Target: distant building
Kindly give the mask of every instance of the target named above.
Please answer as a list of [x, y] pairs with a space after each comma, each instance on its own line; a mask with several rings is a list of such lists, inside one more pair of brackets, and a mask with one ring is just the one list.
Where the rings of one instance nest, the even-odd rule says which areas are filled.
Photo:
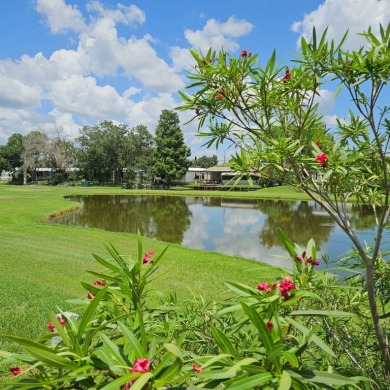
[[3, 181], [8, 181], [12, 179], [12, 173], [10, 172], [8, 172], [4, 170], [1, 173], [1, 175], [0, 180]]

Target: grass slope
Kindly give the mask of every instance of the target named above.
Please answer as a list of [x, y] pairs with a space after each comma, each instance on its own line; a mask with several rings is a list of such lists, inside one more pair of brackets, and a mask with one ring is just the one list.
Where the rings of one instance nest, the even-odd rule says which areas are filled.
[[[87, 295], [80, 285], [80, 281], [93, 281], [84, 271], [88, 269], [96, 269], [97, 265], [90, 254], [93, 252], [106, 257], [104, 244], [112, 243], [123, 253], [136, 255], [136, 235], [109, 232], [101, 230], [51, 224], [47, 222], [48, 218], [55, 213], [60, 213], [79, 205], [63, 200], [65, 195], [110, 194], [160, 194], [194, 195], [194, 191], [131, 191], [118, 188], [98, 187], [83, 188], [79, 187], [14, 186], [0, 185], [0, 279], [2, 290], [0, 297], [0, 333], [36, 338], [45, 333], [49, 310], [57, 312], [56, 308], [71, 309], [66, 300], [74, 298], [83, 298]], [[182, 298], [201, 295], [207, 300], [226, 298], [227, 291], [223, 283], [226, 279], [253, 285], [264, 280], [272, 280], [284, 271], [266, 265], [236, 257], [231, 257], [217, 253], [184, 248], [178, 245], [170, 244], [153, 287], [168, 292], [175, 292]], [[303, 199], [302, 194], [286, 186], [248, 193], [198, 191], [196, 194], [209, 196], [297, 199]], [[150, 239], [143, 238], [145, 252], [152, 249], [159, 253], [167, 244]], [[0, 338], [0, 349], [14, 349], [5, 339]]]

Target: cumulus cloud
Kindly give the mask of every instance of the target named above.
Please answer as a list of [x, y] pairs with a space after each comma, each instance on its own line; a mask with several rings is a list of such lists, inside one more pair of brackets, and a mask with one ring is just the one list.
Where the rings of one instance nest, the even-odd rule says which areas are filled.
[[31, 108], [33, 109], [39, 107], [40, 103], [40, 98], [41, 96], [39, 87], [26, 85], [19, 80], [4, 76], [0, 74], [0, 106], [10, 108]]
[[[374, 33], [378, 31], [379, 24], [386, 26], [390, 19], [390, 0], [325, 0], [316, 10], [304, 16], [303, 20], [294, 23], [291, 27], [293, 31], [297, 32], [307, 40], [311, 37], [313, 26], [316, 27], [317, 33], [322, 33], [328, 26], [328, 37], [338, 42], [343, 36], [348, 28], [349, 34], [345, 47], [351, 49], [355, 49], [361, 46], [364, 42], [363, 38], [357, 34], [367, 30], [370, 25]], [[300, 38], [297, 43], [299, 45]]]
[[134, 5], [126, 6], [120, 3], [117, 4], [117, 9], [109, 9], [104, 7], [100, 2], [96, 1], [92, 1], [87, 4], [87, 10], [91, 12], [96, 12], [100, 16], [104, 18], [108, 18], [116, 23], [122, 23], [126, 25], [135, 24], [142, 24], [146, 21], [145, 13], [141, 9]]
[[[124, 37], [119, 34], [116, 24], [121, 23], [131, 28], [145, 22], [145, 13], [134, 5], [127, 6], [120, 3], [109, 9], [97, 1], [86, 2], [84, 10], [68, 3], [64, 0], [35, 0], [35, 8], [43, 17], [52, 33], [75, 32], [71, 39], [78, 39], [76, 49], [58, 49], [47, 57], [41, 53], [32, 56], [24, 55], [19, 59], [11, 60], [0, 60], [0, 143], [4, 142], [14, 132], [26, 133], [36, 128], [45, 129], [58, 125], [67, 133], [77, 137], [77, 129], [84, 125], [107, 119], [123, 121], [132, 126], [142, 123], [154, 130], [162, 109], [174, 109], [177, 103], [172, 94], [184, 87], [184, 77], [160, 57], [153, 46], [157, 42], [149, 35]], [[105, 79], [119, 77], [128, 82], [128, 89], [120, 92]], [[12, 113], [6, 108], [13, 108]]]
[[64, 0], [36, 0], [36, 10], [43, 15], [48, 26], [53, 33], [59, 33], [71, 30], [78, 32], [83, 30], [85, 27], [84, 19], [77, 6], [66, 4]]
[[206, 51], [211, 47], [216, 50], [224, 49], [228, 51], [234, 51], [239, 47], [236, 39], [247, 34], [252, 31], [253, 25], [245, 20], [237, 20], [233, 15], [225, 22], [221, 22], [214, 19], [209, 19], [202, 30], [195, 30], [186, 29], [184, 34], [187, 40], [192, 46], [194, 48], [202, 51]]

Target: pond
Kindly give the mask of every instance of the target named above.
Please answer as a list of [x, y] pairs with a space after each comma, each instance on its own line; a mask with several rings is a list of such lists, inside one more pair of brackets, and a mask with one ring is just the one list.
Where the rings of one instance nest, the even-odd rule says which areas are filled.
[[[345, 234], [321, 208], [313, 202], [301, 201], [263, 200], [187, 196], [186, 197], [145, 195], [137, 196], [102, 195], [67, 198], [83, 204], [83, 208], [72, 214], [55, 219], [54, 223], [83, 226], [89, 228], [98, 228], [112, 231], [136, 233], [138, 229], [145, 236], [168, 242], [175, 243], [191, 248], [215, 251], [230, 255], [235, 255], [260, 261], [276, 266], [290, 267], [291, 263], [277, 233], [277, 227], [281, 228], [291, 240], [305, 246], [309, 239], [313, 238], [316, 242], [319, 255], [329, 254], [331, 260], [335, 260], [343, 256], [352, 246]], [[353, 227], [357, 230], [361, 239], [371, 243], [375, 228], [375, 220], [371, 210], [368, 206], [350, 204], [349, 211]]]

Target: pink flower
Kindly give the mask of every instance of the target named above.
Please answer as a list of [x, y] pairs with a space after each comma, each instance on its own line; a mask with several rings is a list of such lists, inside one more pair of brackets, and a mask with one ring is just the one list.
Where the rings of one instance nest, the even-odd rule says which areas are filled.
[[18, 367], [13, 367], [15, 368], [10, 368], [10, 371], [13, 376], [16, 376], [22, 373], [23, 371], [22, 369]]
[[285, 75], [282, 79], [283, 82], [286, 83], [290, 80], [291, 76], [291, 74], [289, 70], [287, 68]]
[[151, 250], [146, 254], [144, 255], [143, 260], [143, 264], [153, 264], [153, 260], [152, 262], [151, 258], [154, 254], [154, 252], [155, 251]]
[[271, 292], [271, 290], [268, 284], [269, 283], [264, 282], [257, 285], [257, 289], [260, 291]]
[[54, 323], [51, 321], [50, 321], [47, 326], [48, 331], [50, 332], [54, 332], [55, 326], [54, 328]]
[[203, 370], [200, 366], [196, 365], [193, 365], [192, 367], [195, 371], [200, 373], [204, 371]]
[[88, 299], [91, 300], [94, 298], [94, 294], [88, 291], [87, 296]]
[[326, 163], [326, 162], [328, 158], [327, 154], [324, 153], [319, 155], [315, 158], [315, 161], [319, 162], [322, 166], [324, 168], [325, 168], [327, 164]]
[[97, 280], [93, 282], [93, 285], [96, 286], [100, 286], [104, 287], [106, 285], [104, 281], [98, 280]]
[[266, 325], [269, 330], [272, 330], [273, 326], [273, 325], [272, 321], [267, 321]]
[[150, 362], [149, 360], [144, 358], [140, 358], [135, 361], [131, 370], [131, 374], [132, 373], [136, 372], [145, 373], [151, 370], [149, 370]]
[[[51, 321], [50, 321], [47, 326], [47, 328], [49, 332], [53, 332], [55, 331], [55, 327], [53, 322]], [[57, 316], [57, 320], [59, 321], [62, 326], [63, 327], [64, 327], [66, 322], [64, 318], [63, 320], [60, 316]]]
[[285, 299], [285, 300], [289, 299], [290, 295], [289, 296], [289, 291], [293, 289], [296, 289], [296, 285], [292, 284], [291, 278], [287, 276], [286, 278], [281, 281], [279, 286], [279, 290], [281, 294]]
[[241, 57], [247, 57], [248, 55], [248, 54], [246, 50], [242, 50], [241, 53]]
[[302, 263], [303, 259], [302, 257], [297, 255], [296, 258], [298, 262]]
[[223, 97], [223, 95], [219, 93], [217, 94], [216, 94], [215, 98], [218, 99], [222, 99]]

